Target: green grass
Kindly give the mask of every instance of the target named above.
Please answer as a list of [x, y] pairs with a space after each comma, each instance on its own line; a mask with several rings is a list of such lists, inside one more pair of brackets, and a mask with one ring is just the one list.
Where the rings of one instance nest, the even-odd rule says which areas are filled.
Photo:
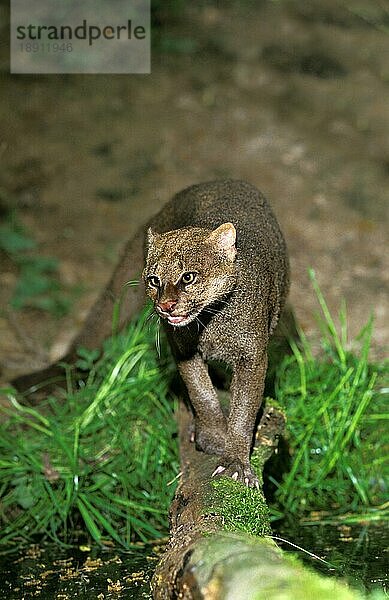
[[315, 356], [310, 345], [301, 331], [299, 344], [292, 342], [292, 355], [284, 359], [277, 372], [276, 385], [276, 397], [287, 413], [287, 433], [292, 459], [291, 468], [282, 481], [276, 482], [279, 487], [277, 497], [281, 514], [305, 512], [315, 510], [328, 510], [334, 514], [350, 512], [363, 512], [370, 508], [384, 503], [387, 498], [387, 480], [384, 476], [384, 465], [388, 463], [389, 440], [387, 423], [389, 416], [385, 400], [388, 390], [383, 383], [384, 375], [388, 373], [388, 364], [370, 364], [369, 353], [372, 328], [371, 318], [352, 345], [348, 340], [346, 311], [343, 306], [339, 314], [340, 331], [338, 331], [312, 271], [311, 278], [323, 315], [320, 321], [322, 351], [319, 356]]
[[[96, 353], [80, 349], [78, 366], [91, 369], [87, 383], [76, 392], [69, 388], [60, 402], [51, 396], [36, 409], [23, 406], [13, 393], [9, 393], [13, 406], [3, 410], [7, 417], [0, 425], [0, 494], [1, 544], [8, 545], [44, 534], [57, 541], [71, 542], [75, 535], [88, 535], [99, 544], [109, 539], [127, 548], [135, 540], [149, 540], [166, 534], [168, 509], [176, 486], [171, 483], [178, 473], [178, 451], [173, 414], [174, 401], [168, 389], [175, 369], [166, 346], [162, 347], [163, 364], [157, 356], [155, 328], [149, 326], [145, 312], [122, 334], [106, 342], [103, 357], [96, 363]], [[368, 359], [372, 326], [371, 319], [353, 344], [348, 341], [345, 309], [341, 309], [339, 333], [312, 273], [313, 285], [323, 313], [321, 320], [321, 353], [315, 354], [303, 334], [297, 344], [292, 342], [293, 353], [282, 360], [276, 374], [276, 397], [287, 413], [287, 435], [291, 456], [291, 468], [282, 480], [274, 481], [278, 487], [275, 504], [270, 508], [274, 516], [294, 515], [307, 517], [311, 511], [327, 511], [323, 518], [344, 518], [350, 512], [353, 520], [382, 517], [388, 489], [384, 469], [388, 454], [387, 413], [383, 383], [388, 364], [371, 364]], [[256, 490], [247, 490], [238, 483], [221, 479], [215, 484], [215, 493], [223, 497], [222, 516], [227, 527], [259, 534], [257, 517], [263, 515], [264, 505], [256, 500]]]
[[[50, 398], [38, 410], [22, 406], [12, 394], [13, 409], [6, 411], [9, 418], [1, 426], [0, 453], [0, 480], [2, 529], [0, 543], [5, 544], [22, 539], [32, 540], [35, 534], [45, 534], [57, 541], [71, 541], [75, 531], [87, 532], [96, 543], [108, 538], [127, 548], [134, 540], [149, 540], [167, 533], [167, 516], [174, 489], [169, 483], [179, 471], [173, 414], [174, 402], [168, 392], [171, 370], [167, 364], [160, 365], [153, 349], [153, 335], [145, 325], [147, 312], [144, 312], [125, 334], [113, 338], [106, 345], [103, 359], [95, 364], [84, 387], [75, 392], [69, 389], [63, 402]], [[89, 359], [84, 350], [82, 360]]]

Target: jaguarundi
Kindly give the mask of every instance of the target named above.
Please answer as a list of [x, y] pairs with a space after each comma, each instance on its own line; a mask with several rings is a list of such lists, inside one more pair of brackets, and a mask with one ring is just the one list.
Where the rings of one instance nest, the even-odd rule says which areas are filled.
[[[138, 277], [144, 264], [143, 279], [147, 294], [153, 302], [155, 310], [162, 322], [182, 379], [186, 386], [194, 415], [196, 448], [220, 457], [214, 475], [223, 473], [252, 487], [258, 487], [258, 480], [249, 460], [256, 418], [262, 400], [267, 364], [267, 351], [269, 340], [277, 324], [289, 288], [289, 263], [285, 242], [276, 219], [265, 197], [252, 185], [241, 181], [227, 180], [194, 185], [176, 194], [127, 245], [112, 278], [102, 296], [92, 308], [84, 326], [64, 360], [74, 360], [77, 346], [96, 348], [110, 335], [113, 304], [120, 295], [125, 283]], [[231, 397], [228, 418], [223, 414], [206, 366], [209, 360], [222, 361], [232, 368]], [[121, 327], [140, 309], [144, 301], [142, 286], [130, 288], [126, 302], [122, 303], [120, 322]], [[55, 365], [43, 371], [16, 379], [13, 383], [19, 389], [28, 387], [59, 371]]]

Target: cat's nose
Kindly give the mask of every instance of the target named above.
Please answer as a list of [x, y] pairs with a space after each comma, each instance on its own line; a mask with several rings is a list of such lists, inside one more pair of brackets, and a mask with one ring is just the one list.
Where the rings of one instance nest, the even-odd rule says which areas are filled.
[[177, 301], [175, 301], [171, 300], [173, 301], [168, 301], [160, 303], [158, 303], [158, 306], [162, 311], [170, 313], [172, 312], [177, 304]]

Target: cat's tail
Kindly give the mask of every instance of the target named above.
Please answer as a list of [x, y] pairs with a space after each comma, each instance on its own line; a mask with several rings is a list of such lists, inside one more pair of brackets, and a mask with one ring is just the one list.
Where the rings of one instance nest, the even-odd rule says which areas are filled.
[[77, 356], [77, 348], [81, 346], [90, 349], [99, 349], [105, 339], [112, 334], [113, 321], [115, 321], [117, 330], [122, 329], [126, 324], [141, 308], [144, 302], [144, 288], [141, 279], [144, 258], [144, 248], [145, 230], [143, 226], [137, 233], [126, 245], [116, 268], [106, 288], [91, 308], [80, 332], [72, 343], [68, 352], [58, 361], [41, 370], [17, 377], [10, 383], [18, 390], [22, 392], [34, 392], [38, 389], [45, 391], [58, 385], [64, 385], [66, 378], [66, 371], [62, 363], [73, 364]]

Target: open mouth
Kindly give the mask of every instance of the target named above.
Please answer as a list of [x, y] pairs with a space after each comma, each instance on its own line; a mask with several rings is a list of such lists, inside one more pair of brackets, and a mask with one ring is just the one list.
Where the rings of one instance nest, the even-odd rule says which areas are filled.
[[174, 326], [183, 326], [187, 325], [191, 322], [196, 319], [197, 315], [201, 312], [201, 307], [196, 306], [191, 308], [189, 313], [182, 315], [174, 315], [165, 311], [161, 310], [159, 306], [156, 306], [155, 309], [158, 315], [164, 319], [170, 324]]
[[185, 325], [189, 323], [193, 319], [193, 315], [191, 314], [190, 314], [175, 316], [161, 310], [157, 307], [156, 310], [157, 314], [161, 317], [167, 320], [168, 323], [175, 326]]
[[188, 315], [184, 316], [176, 316], [168, 315], [167, 318], [168, 322], [174, 325], [184, 324], [190, 320], [190, 316], [189, 318]]

